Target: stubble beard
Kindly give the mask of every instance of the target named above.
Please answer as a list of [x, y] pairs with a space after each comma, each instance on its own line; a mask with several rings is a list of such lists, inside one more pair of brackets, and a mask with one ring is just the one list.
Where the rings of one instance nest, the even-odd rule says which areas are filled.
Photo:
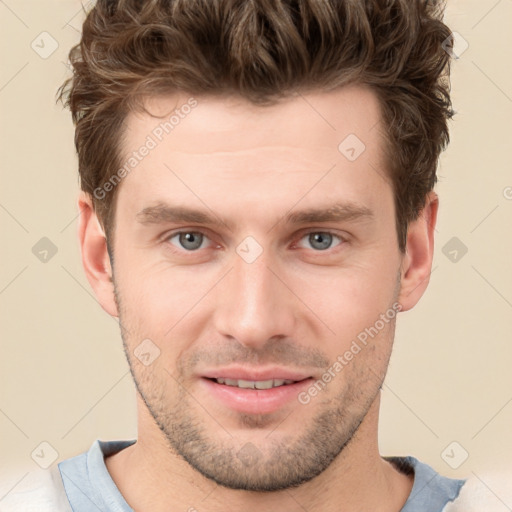
[[[181, 379], [174, 379], [163, 369], [147, 371], [134, 359], [128, 347], [135, 346], [127, 340], [128, 332], [121, 328], [124, 349], [137, 390], [149, 412], [162, 433], [171, 453], [179, 456], [203, 476], [226, 488], [259, 492], [272, 492], [300, 486], [324, 472], [337, 457], [343, 456], [344, 451], [357, 434], [359, 428], [379, 394], [387, 369], [388, 357], [378, 374], [372, 371], [370, 377], [362, 364], [354, 369], [350, 377], [344, 377], [348, 383], [346, 389], [338, 395], [327, 399], [315, 398], [322, 401], [322, 412], [318, 413], [300, 436], [279, 435], [279, 427], [271, 429], [264, 446], [251, 442], [249, 433], [247, 441], [238, 439], [221, 426], [221, 422], [213, 420], [215, 411], [206, 410], [203, 404], [199, 404], [180, 383]], [[263, 428], [268, 422], [269, 417], [239, 414], [240, 426], [245, 426], [247, 430]], [[297, 406], [286, 420], [302, 426], [301, 412], [310, 404]], [[121, 299], [117, 289], [115, 293], [118, 306], [120, 325], [125, 325]], [[164, 390], [179, 389], [175, 398]], [[219, 430], [217, 434], [208, 428], [207, 423]], [[394, 321], [391, 326], [393, 339]]]

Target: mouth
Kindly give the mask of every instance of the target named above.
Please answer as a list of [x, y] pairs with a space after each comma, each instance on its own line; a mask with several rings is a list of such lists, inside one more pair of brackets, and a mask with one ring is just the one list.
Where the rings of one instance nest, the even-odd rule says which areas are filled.
[[231, 411], [247, 414], [268, 414], [280, 411], [287, 408], [300, 405], [298, 398], [300, 393], [310, 386], [314, 379], [310, 376], [283, 370], [255, 371], [251, 372], [239, 369], [233, 370], [226, 369], [208, 373], [199, 379], [199, 383], [206, 397], [206, 403], [211, 402], [217, 403]]
[[297, 381], [289, 379], [279, 379], [257, 380], [249, 380], [221, 378], [212, 378], [208, 379], [220, 384], [235, 387], [243, 389], [252, 389], [265, 390], [288, 385], [293, 384], [301, 381]]

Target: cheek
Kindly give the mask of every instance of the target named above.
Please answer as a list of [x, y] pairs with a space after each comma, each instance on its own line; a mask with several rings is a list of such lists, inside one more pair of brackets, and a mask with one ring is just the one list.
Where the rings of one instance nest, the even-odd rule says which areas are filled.
[[199, 273], [192, 270], [192, 266], [187, 269], [181, 268], [172, 268], [168, 262], [164, 261], [153, 264], [149, 264], [141, 259], [127, 257], [122, 260], [116, 261], [116, 283], [125, 315], [141, 326], [152, 329], [154, 335], [162, 336], [197, 303], [198, 299], [207, 292], [208, 287], [203, 277], [199, 278]]
[[348, 341], [366, 328], [374, 325], [381, 315], [386, 313], [394, 302], [397, 291], [397, 283], [398, 269], [391, 266], [386, 272], [375, 263], [362, 266], [346, 268], [330, 269], [329, 273], [306, 276], [297, 280], [297, 290], [302, 300], [329, 328], [326, 332], [334, 337], [339, 343], [343, 340]]
[[[361, 258], [352, 258], [345, 264], [326, 266], [301, 263], [281, 266], [278, 270], [284, 282], [288, 283], [291, 290], [287, 301], [287, 293], [283, 291], [283, 300], [290, 311], [298, 320], [297, 327], [300, 331], [285, 333], [291, 337], [302, 336], [299, 332], [309, 325], [310, 334], [323, 338], [326, 352], [331, 337], [338, 352], [363, 330], [372, 326], [393, 302], [397, 271], [394, 254], [385, 254], [386, 246], [367, 249]], [[197, 339], [214, 314], [220, 299], [238, 295], [225, 287], [225, 283], [219, 282], [226, 270], [215, 264], [172, 266], [170, 262], [159, 257], [149, 262], [143, 257], [144, 251], [130, 251], [128, 247], [119, 246], [116, 264], [116, 282], [121, 299], [125, 322], [129, 322], [137, 337], [158, 339], [162, 345], [168, 346], [172, 340], [173, 352], [182, 350], [176, 343], [176, 338]]]

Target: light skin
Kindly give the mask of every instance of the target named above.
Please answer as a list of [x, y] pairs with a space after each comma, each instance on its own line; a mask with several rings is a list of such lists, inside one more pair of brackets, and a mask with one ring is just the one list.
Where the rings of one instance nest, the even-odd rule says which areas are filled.
[[[395, 317], [384, 325], [307, 405], [294, 396], [269, 412], [252, 399], [251, 412], [238, 410], [221, 400], [205, 374], [222, 377], [227, 368], [257, 376], [287, 371], [304, 380], [305, 391], [351, 347], [352, 341], [398, 303], [404, 312], [415, 306], [428, 285], [433, 255], [433, 238], [438, 206], [437, 194], [431, 192], [419, 217], [409, 225], [406, 253], [399, 252], [392, 187], [386, 176], [383, 149], [385, 143], [378, 102], [371, 90], [353, 85], [334, 91], [296, 95], [274, 106], [257, 107], [237, 98], [196, 97], [198, 104], [122, 181], [118, 190], [113, 241], [114, 265], [109, 259], [104, 233], [89, 196], [81, 193], [79, 235], [85, 272], [103, 309], [120, 320], [125, 349], [138, 390], [138, 438], [135, 444], [106, 459], [107, 469], [129, 505], [136, 511], [257, 511], [361, 511], [398, 512], [406, 501], [414, 482], [380, 456], [377, 437], [380, 394], [393, 344]], [[122, 149], [126, 156], [141, 146], [161, 121], [143, 113], [130, 113]], [[312, 209], [324, 209], [332, 203], [343, 203], [345, 215], [337, 219], [285, 223], [286, 215]], [[172, 220], [163, 207], [179, 206], [200, 210], [226, 222], [217, 224]], [[149, 111], [163, 115], [187, 102], [187, 95], [148, 99]], [[349, 134], [356, 134], [367, 148], [352, 162], [337, 147]], [[160, 350], [158, 357], [146, 367], [135, 355], [137, 347], [148, 338]], [[249, 235], [263, 252], [251, 263], [242, 257]]]

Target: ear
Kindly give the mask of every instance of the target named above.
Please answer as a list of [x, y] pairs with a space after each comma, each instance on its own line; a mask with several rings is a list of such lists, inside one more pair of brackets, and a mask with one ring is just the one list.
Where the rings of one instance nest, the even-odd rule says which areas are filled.
[[402, 306], [401, 311], [406, 311], [415, 306], [425, 291], [429, 283], [433, 258], [434, 244], [434, 234], [439, 203], [437, 194], [432, 191], [428, 196], [424, 207], [416, 220], [410, 223], [408, 229], [405, 255], [403, 257], [401, 269], [401, 285], [399, 297], [399, 302]]
[[78, 205], [80, 212], [78, 227], [78, 235], [81, 249], [82, 261], [86, 276], [100, 304], [104, 310], [112, 316], [118, 317], [117, 305], [116, 305], [112, 275], [112, 270], [107, 248], [106, 237], [94, 209], [90, 195], [81, 191], [78, 201]]

